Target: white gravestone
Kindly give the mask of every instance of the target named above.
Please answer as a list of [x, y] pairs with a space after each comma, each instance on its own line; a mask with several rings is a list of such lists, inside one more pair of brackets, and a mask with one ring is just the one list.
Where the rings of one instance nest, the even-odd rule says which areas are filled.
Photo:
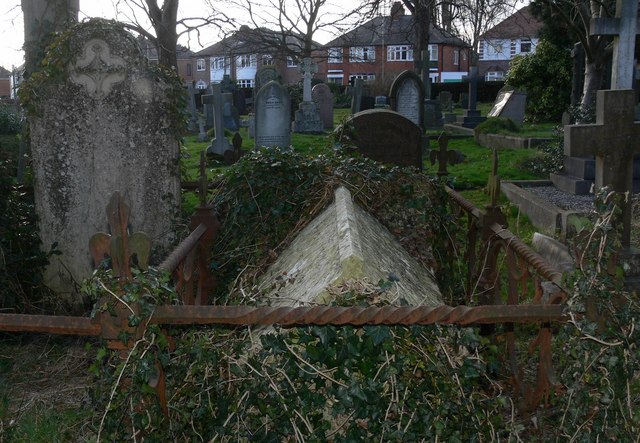
[[422, 123], [424, 96], [424, 89], [420, 77], [412, 71], [403, 71], [394, 81], [391, 87], [390, 93], [391, 101], [391, 109], [399, 113], [417, 125], [422, 127]]
[[289, 147], [291, 140], [291, 130], [290, 118], [291, 107], [290, 98], [286, 89], [276, 81], [270, 81], [260, 89], [255, 100], [255, 145], [256, 149], [263, 147]]

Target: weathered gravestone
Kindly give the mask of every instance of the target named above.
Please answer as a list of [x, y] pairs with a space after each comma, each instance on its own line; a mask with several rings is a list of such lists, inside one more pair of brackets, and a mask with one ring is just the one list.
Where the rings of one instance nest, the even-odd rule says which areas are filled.
[[150, 68], [132, 36], [119, 25], [98, 18], [74, 26], [61, 36], [58, 45], [67, 49], [60, 63], [65, 63], [65, 76], [54, 80], [49, 78], [37, 86], [36, 114], [30, 118], [30, 125], [35, 181], [34, 187], [40, 234], [45, 250], [55, 243], [62, 256], [52, 256], [45, 277], [46, 284], [57, 291], [70, 293], [94, 271], [87, 243], [94, 233], [107, 229], [104, 209], [115, 191], [120, 191], [131, 209], [130, 223], [133, 229], [148, 234], [160, 255], [174, 242], [172, 227], [180, 208], [179, 146], [172, 122], [179, 118], [170, 97], [183, 93], [182, 89], [177, 90], [163, 75]]
[[437, 100], [440, 102], [442, 110], [445, 112], [452, 112], [453, 110], [453, 98], [451, 92], [447, 91], [441, 91], [438, 95]]
[[489, 117], [497, 117], [508, 118], [518, 125], [522, 125], [525, 115], [526, 97], [526, 93], [510, 89], [503, 88], [499, 92], [491, 111], [486, 115]]
[[421, 129], [407, 118], [394, 111], [382, 109], [374, 109], [360, 112], [352, 116], [347, 122], [347, 128], [353, 128], [353, 132], [347, 135], [352, 143], [357, 147], [359, 152], [364, 156], [383, 163], [389, 163], [405, 167], [410, 166], [422, 169], [422, 144]]
[[210, 129], [214, 127], [214, 117], [213, 94], [213, 89], [211, 84], [207, 88], [207, 93], [202, 96], [202, 101], [204, 110], [205, 118], [205, 129]]
[[[599, 90], [597, 94], [596, 117], [596, 124], [574, 125], [565, 126], [564, 145], [565, 155], [571, 158], [582, 158], [596, 156], [595, 169], [595, 188], [611, 185], [615, 192], [624, 192], [631, 191], [633, 187], [633, 159], [635, 154], [640, 154], [640, 122], [634, 122], [634, 114], [635, 94], [634, 90]], [[625, 203], [622, 216], [623, 228], [622, 246], [629, 246], [630, 239], [631, 205]], [[555, 185], [562, 188], [566, 186], [571, 177], [566, 176], [572, 172], [568, 170], [564, 175], [558, 174], [552, 174], [551, 179]]]
[[401, 114], [418, 126], [422, 127], [423, 123], [424, 109], [424, 89], [421, 78], [415, 72], [407, 70], [398, 75], [392, 84], [390, 89], [391, 109]]
[[222, 108], [224, 127], [232, 131], [238, 131], [240, 124], [240, 120], [238, 111], [234, 105], [233, 94], [228, 92], [222, 94], [223, 110]]
[[321, 121], [323, 122], [324, 129], [333, 129], [334, 111], [333, 107], [334, 103], [334, 97], [328, 85], [324, 83], [321, 83], [314, 86], [312, 90], [312, 100], [315, 102], [319, 109]]
[[189, 117], [188, 122], [188, 131], [195, 131], [198, 126], [198, 117], [197, 113], [196, 102], [195, 89], [193, 83], [189, 83], [187, 87]]
[[291, 113], [290, 115], [291, 101], [289, 95], [285, 87], [275, 81], [271, 81], [261, 88], [256, 97], [255, 102], [255, 147], [289, 147], [291, 140]]
[[317, 64], [310, 58], [306, 58], [301, 61], [299, 68], [303, 79], [303, 99], [295, 113], [294, 131], [300, 133], [318, 133], [322, 132], [324, 127], [317, 104], [312, 99], [312, 89], [311, 85], [313, 76], [317, 71]]
[[328, 304], [332, 301], [329, 290], [334, 286], [350, 281], [366, 281], [374, 284], [382, 280], [388, 280], [390, 275], [394, 276], [393, 300], [385, 300], [391, 303], [400, 299], [412, 306], [426, 305], [435, 306], [442, 304], [442, 298], [434, 275], [408, 254], [393, 235], [377, 220], [354, 202], [350, 193], [344, 186], [335, 190], [335, 201], [298, 234], [291, 244], [265, 273], [258, 284], [259, 288], [274, 305], [287, 305]]
[[213, 103], [213, 108], [215, 137], [207, 148], [207, 154], [210, 155], [215, 154], [223, 156], [227, 150], [231, 150], [231, 145], [224, 135], [224, 126], [223, 103], [221, 88], [220, 84], [211, 84], [212, 94], [204, 97], [203, 99], [208, 103]]
[[[460, 124], [464, 127], [473, 128], [486, 119], [487, 118], [480, 115], [480, 111], [476, 109], [477, 103], [477, 84], [479, 79], [477, 66], [471, 66], [469, 74], [467, 78], [469, 85], [467, 99], [467, 108], [463, 116], [459, 117], [458, 122]], [[461, 101], [463, 97], [461, 94]]]
[[364, 80], [360, 78], [356, 78], [351, 89], [352, 98], [351, 107], [351, 114], [355, 114], [361, 111], [361, 103], [363, 95]]
[[276, 67], [271, 65], [261, 66], [256, 72], [254, 80], [254, 102], [257, 94], [261, 89], [264, 86], [271, 81], [274, 81], [278, 83], [282, 83], [282, 78]]

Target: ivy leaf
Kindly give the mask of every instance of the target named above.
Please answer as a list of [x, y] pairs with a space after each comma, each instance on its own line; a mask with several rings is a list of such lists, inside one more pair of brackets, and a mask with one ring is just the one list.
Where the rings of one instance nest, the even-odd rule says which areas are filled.
[[391, 335], [388, 327], [382, 326], [368, 326], [364, 328], [365, 332], [365, 336], [370, 338], [375, 346], [379, 346], [382, 343], [389, 339], [390, 339]]

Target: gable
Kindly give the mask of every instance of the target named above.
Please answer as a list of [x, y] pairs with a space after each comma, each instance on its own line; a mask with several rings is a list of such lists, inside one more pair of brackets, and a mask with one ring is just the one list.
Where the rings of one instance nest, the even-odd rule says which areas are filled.
[[524, 37], [532, 38], [536, 37], [542, 25], [542, 23], [532, 15], [528, 6], [525, 6], [489, 30], [480, 37], [483, 39], [508, 39]]

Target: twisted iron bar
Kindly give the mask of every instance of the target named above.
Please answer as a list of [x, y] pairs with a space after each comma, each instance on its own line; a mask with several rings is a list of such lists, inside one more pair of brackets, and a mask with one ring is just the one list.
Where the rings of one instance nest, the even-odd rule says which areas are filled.
[[207, 227], [203, 224], [199, 224], [170, 254], [158, 267], [161, 270], [171, 273], [176, 269], [182, 260], [186, 257], [188, 253], [196, 247], [200, 239], [205, 234]]
[[558, 321], [565, 321], [562, 305], [490, 305], [473, 307], [461, 306], [453, 307], [443, 305], [434, 307], [429, 306], [407, 307], [386, 306], [382, 307], [330, 307], [326, 306], [304, 307], [258, 307], [236, 306], [157, 306], [150, 323], [163, 324], [214, 324], [237, 325], [276, 325], [289, 326], [312, 325], [351, 325], [355, 326], [374, 325], [407, 325], [454, 324], [463, 325], [487, 323], [528, 323]]

